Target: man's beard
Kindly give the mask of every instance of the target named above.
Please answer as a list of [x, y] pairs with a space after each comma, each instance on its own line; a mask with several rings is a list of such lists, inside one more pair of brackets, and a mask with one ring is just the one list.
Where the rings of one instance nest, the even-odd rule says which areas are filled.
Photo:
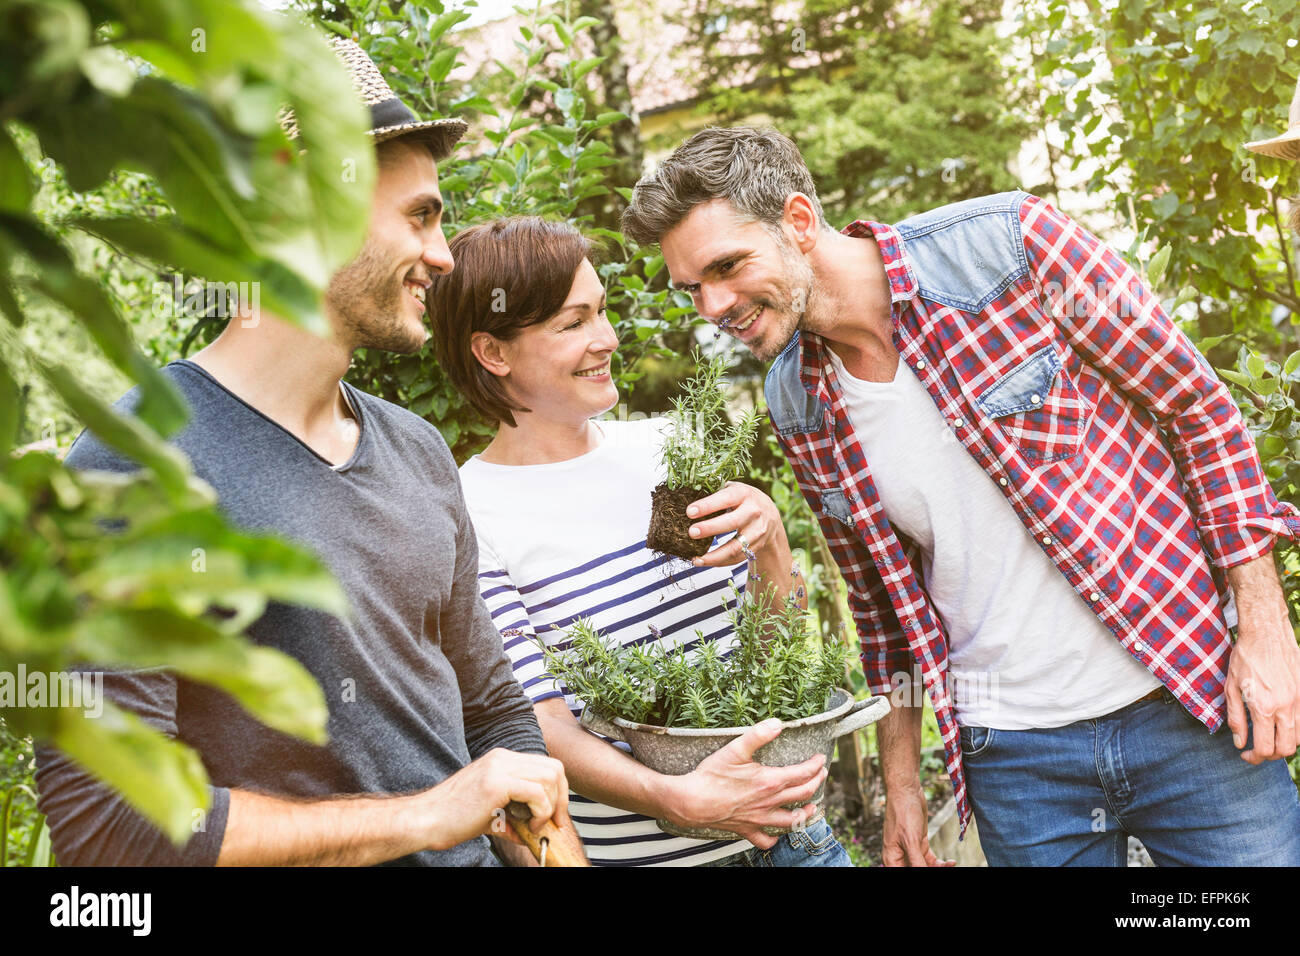
[[771, 302], [757, 300], [766, 307], [763, 319], [770, 323], [779, 323], [767, 329], [761, 341], [749, 349], [756, 359], [764, 363], [771, 362], [783, 352], [797, 331], [809, 330], [808, 320], [818, 293], [815, 274], [811, 266], [782, 236], [778, 242], [784, 268], [779, 306]]
[[418, 352], [428, 337], [422, 325], [418, 331], [404, 319], [405, 297], [409, 295], [401, 281], [393, 277], [387, 266], [392, 262], [375, 243], [368, 241], [352, 262], [334, 274], [325, 293], [325, 300], [340, 317], [340, 326], [335, 333], [348, 349], [371, 348], [405, 354]]

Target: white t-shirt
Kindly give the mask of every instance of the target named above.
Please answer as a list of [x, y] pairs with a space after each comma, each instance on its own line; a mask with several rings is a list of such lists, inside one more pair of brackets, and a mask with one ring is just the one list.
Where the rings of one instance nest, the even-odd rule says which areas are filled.
[[868, 382], [849, 375], [833, 349], [830, 353], [854, 428], [889, 522], [921, 548], [924, 584], [949, 636], [949, 681], [958, 723], [1011, 730], [1055, 727], [1105, 714], [1126, 705], [1159, 686], [1159, 681], [1127, 653], [1107, 627], [1096, 617], [1030, 535], [998, 487], [959, 442], [920, 381], [903, 361], [892, 383]]
[[[678, 559], [667, 559], [645, 548], [653, 489], [662, 479], [658, 457], [665, 419], [597, 422], [605, 438], [588, 454], [562, 462], [525, 466], [494, 465], [472, 456], [459, 470], [480, 550], [480, 588], [520, 682], [534, 702], [562, 696], [576, 717], [583, 706], [545, 670], [535, 634], [552, 647], [565, 641], [565, 631], [577, 617], [587, 618], [600, 633], [623, 644], [659, 642], [668, 646], [705, 640], [732, 643], [732, 630], [727, 614], [747, 581], [744, 561], [732, 568], [697, 568]], [[705, 841], [672, 836], [660, 830], [652, 818], [571, 794], [570, 812], [593, 865], [693, 865], [733, 855], [750, 847], [746, 841]]]

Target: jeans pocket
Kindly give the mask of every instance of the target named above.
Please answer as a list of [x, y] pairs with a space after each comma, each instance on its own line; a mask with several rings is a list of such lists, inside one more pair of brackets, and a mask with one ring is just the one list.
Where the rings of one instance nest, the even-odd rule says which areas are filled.
[[[1189, 725], [1207, 734], [1210, 733], [1207, 727], [1194, 715], [1167, 689], [1163, 689], [1160, 701], [1162, 710], [1167, 709], [1172, 712], [1176, 712]], [[1226, 720], [1221, 726], [1221, 730], [1227, 728]]]
[[996, 734], [995, 729], [975, 726], [961, 726], [959, 730], [959, 739], [961, 755], [965, 759], [980, 757], [989, 750], [993, 743]]
[[835, 835], [827, 822], [824, 818], [809, 826], [791, 831], [789, 837], [792, 844], [813, 856], [818, 856], [830, 850], [836, 843]]

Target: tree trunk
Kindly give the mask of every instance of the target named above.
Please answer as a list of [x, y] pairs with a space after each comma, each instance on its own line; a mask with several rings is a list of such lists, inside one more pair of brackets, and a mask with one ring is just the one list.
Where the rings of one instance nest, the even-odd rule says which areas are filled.
[[[621, 39], [619, 35], [612, 0], [579, 0], [579, 15], [592, 17], [600, 22], [588, 32], [595, 46], [594, 55], [606, 57], [595, 69], [602, 85], [605, 110], [623, 112], [628, 117], [609, 127], [614, 155], [619, 159], [619, 166], [610, 168], [610, 179], [615, 182], [635, 183], [640, 177], [644, 160], [639, 124], [628, 82], [628, 72]], [[611, 191], [609, 198], [613, 216], [616, 221], [626, 204], [621, 196]]]

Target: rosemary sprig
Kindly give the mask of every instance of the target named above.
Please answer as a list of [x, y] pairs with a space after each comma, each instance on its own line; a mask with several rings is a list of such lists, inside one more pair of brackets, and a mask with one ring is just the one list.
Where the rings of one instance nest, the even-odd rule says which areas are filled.
[[689, 651], [681, 641], [669, 646], [660, 641], [622, 646], [598, 633], [587, 620], [577, 620], [568, 632], [568, 647], [550, 647], [538, 640], [547, 667], [561, 689], [566, 688], [599, 715], [664, 726], [711, 728], [751, 725], [772, 716], [788, 721], [821, 713], [844, 674], [845, 647], [837, 641], [819, 642], [809, 634], [807, 613], [789, 600], [776, 610], [766, 589], [749, 599], [737, 601], [731, 613], [735, 643], [724, 655], [718, 642], [705, 642], [701, 631], [696, 631], [697, 644]]
[[727, 482], [746, 473], [757, 434], [758, 412], [754, 408], [744, 412], [733, 426], [726, 416], [726, 401], [721, 386], [727, 367], [725, 358], [717, 353], [705, 363], [698, 349], [693, 357], [698, 369], [696, 375], [683, 383], [683, 394], [673, 400], [673, 411], [668, 416], [674, 425], [661, 449], [661, 458], [666, 470], [666, 482], [669, 488], [698, 488], [708, 493], [715, 492]]

